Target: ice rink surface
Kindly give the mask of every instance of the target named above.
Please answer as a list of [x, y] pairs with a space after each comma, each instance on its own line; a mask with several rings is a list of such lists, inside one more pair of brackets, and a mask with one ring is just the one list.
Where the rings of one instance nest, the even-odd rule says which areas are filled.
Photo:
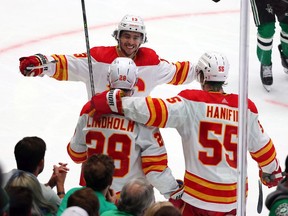
[[[5, 172], [16, 167], [13, 151], [16, 143], [25, 136], [39, 136], [47, 142], [46, 163], [44, 171], [39, 177], [42, 182], [48, 181], [52, 171], [52, 165], [60, 162], [68, 162], [70, 169], [66, 181], [66, 190], [78, 185], [80, 166], [73, 163], [66, 153], [66, 147], [73, 134], [81, 108], [87, 100], [87, 94], [84, 84], [77, 82], [60, 82], [47, 77], [39, 78], [24, 77], [18, 72], [19, 57], [25, 56], [37, 53], [50, 54], [69, 54], [86, 52], [81, 4], [81, 0], [51, 0], [47, 1], [31, 0], [1, 0], [0, 17], [0, 68], [1, 72], [0, 85], [0, 119], [1, 155], [0, 162]], [[240, 2], [240, 0], [223, 0], [217, 4], [210, 0], [167, 0], [163, 1], [147, 0], [143, 1], [133, 0], [86, 0], [86, 11], [89, 29], [90, 46], [105, 45], [116, 45], [115, 39], [110, 36], [117, 24], [125, 14], [135, 14], [143, 17], [147, 28], [148, 43], [143, 45], [154, 49], [160, 57], [172, 62], [179, 60], [190, 60], [195, 63], [205, 51], [213, 50], [225, 53], [230, 61], [230, 72], [226, 92], [238, 93], [239, 77]], [[273, 63], [274, 83], [270, 93], [266, 92], [262, 86], [259, 73], [260, 66], [256, 56], [256, 30], [249, 5], [250, 18], [248, 25], [249, 31], [247, 48], [249, 49], [249, 83], [248, 95], [257, 105], [262, 125], [273, 140], [282, 166], [288, 153], [287, 147], [288, 119], [288, 75], [283, 73], [277, 46], [279, 42], [279, 26], [277, 25], [274, 41], [273, 56]], [[183, 179], [184, 167], [180, 137], [174, 129], [161, 129], [167, 148], [170, 166], [176, 178]], [[247, 204], [247, 216], [257, 215], [256, 209], [258, 194], [258, 167], [248, 154], [248, 164], [249, 192]], [[158, 87], [152, 92], [152, 96], [165, 97], [173, 96], [183, 89], [188, 88], [199, 88], [199, 83], [193, 82], [192, 84], [177, 87], [164, 85]], [[275, 189], [264, 188], [264, 198]], [[267, 215], [269, 211], [264, 207], [261, 215]], [[158, 201], [164, 199], [161, 195], [157, 194]]]

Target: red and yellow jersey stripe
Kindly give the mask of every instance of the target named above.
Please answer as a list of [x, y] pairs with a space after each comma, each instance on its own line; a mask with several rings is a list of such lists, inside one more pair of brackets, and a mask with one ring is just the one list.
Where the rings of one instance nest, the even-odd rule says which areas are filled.
[[[224, 204], [228, 204], [235, 203], [237, 200], [237, 182], [231, 183], [230, 184], [226, 183], [222, 183], [212, 182], [208, 180], [202, 178], [187, 171], [185, 173], [184, 183], [185, 185], [185, 193], [189, 194], [191, 196], [203, 201], [204, 202], [215, 203]], [[246, 178], [246, 197], [248, 193], [248, 182]]]
[[164, 101], [162, 99], [158, 98], [156, 98], [146, 97], [146, 101], [147, 105], [150, 115], [150, 117], [146, 125], [150, 126], [161, 127], [161, 128], [165, 127], [168, 117], [168, 113], [167, 108]]
[[70, 142], [67, 146], [67, 150], [68, 154], [75, 163], [82, 163], [86, 161], [87, 159], [87, 153], [86, 151], [81, 153], [76, 152], [71, 149], [70, 144]]
[[250, 153], [253, 159], [257, 162], [260, 167], [263, 167], [269, 164], [273, 161], [275, 160], [276, 156], [276, 152], [275, 148], [271, 139], [270, 139], [268, 143], [262, 148], [256, 152], [252, 153]]
[[164, 171], [167, 167], [168, 162], [167, 159], [167, 154], [165, 153], [166, 154], [151, 156], [143, 156], [141, 157], [142, 161], [142, 167], [143, 171], [145, 174], [146, 175], [150, 172], [154, 171], [156, 172], [160, 172]]

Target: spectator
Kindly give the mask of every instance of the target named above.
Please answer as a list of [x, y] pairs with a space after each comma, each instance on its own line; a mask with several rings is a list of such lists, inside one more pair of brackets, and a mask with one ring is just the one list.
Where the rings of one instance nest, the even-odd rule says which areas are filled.
[[266, 206], [269, 210], [269, 216], [287, 216], [288, 214], [288, 156], [286, 157], [285, 166], [285, 177], [278, 185], [275, 191], [269, 194], [266, 199], [265, 204]]
[[32, 194], [33, 192], [29, 189], [31, 188], [20, 186], [14, 186], [7, 188], [7, 193], [9, 197], [9, 213], [6, 215], [13, 216], [31, 216], [32, 212], [33, 202], [33, 198]]
[[[174, 97], [165, 99], [146, 97], [121, 97], [121, 90], [114, 90], [93, 96], [91, 102], [98, 113], [108, 113], [113, 111], [123, 114], [130, 119], [151, 126], [176, 128], [181, 137], [185, 162], [184, 191], [182, 199], [185, 203], [182, 215], [236, 215], [237, 193], [237, 164], [238, 122], [238, 95], [225, 93], [223, 87], [227, 79], [229, 67], [228, 59], [222, 54], [215, 52], [207, 52], [201, 56], [196, 66], [197, 79], [200, 83], [202, 90], [184, 90]], [[258, 111], [254, 103], [248, 98], [247, 122], [248, 130], [248, 151], [259, 167], [259, 176], [263, 184], [269, 187], [276, 186], [282, 178], [281, 169], [273, 142], [261, 125], [258, 118]], [[106, 97], [107, 93], [110, 97], [108, 104]]]
[[78, 206], [73, 206], [66, 208], [62, 214], [60, 215], [63, 216], [89, 216], [87, 212], [87, 211], [82, 208]]
[[133, 216], [143, 216], [147, 208], [151, 206], [155, 201], [153, 186], [144, 178], [139, 177], [139, 178], [132, 179], [127, 182], [124, 186], [120, 194], [120, 198], [117, 204], [117, 210], [113, 210], [107, 211], [104, 213], [100, 215], [102, 216], [118, 216], [122, 215]]
[[12, 186], [13, 187], [18, 186], [22, 187], [26, 187], [32, 191], [33, 202], [32, 211], [32, 216], [51, 216], [56, 214], [57, 210], [57, 208], [46, 200], [43, 195], [41, 186], [35, 175], [31, 174], [31, 173], [20, 170], [17, 170], [11, 177], [7, 183], [5, 187], [5, 191], [10, 191]]
[[76, 191], [68, 198], [67, 207], [77, 206], [82, 208], [83, 209], [87, 212], [89, 216], [99, 216], [99, 208], [100, 208], [98, 199], [93, 189], [88, 187], [86, 189], [85, 187], [81, 189]]
[[165, 201], [160, 201], [151, 205], [147, 210], [144, 215], [145, 216], [181, 216], [181, 214], [179, 210], [175, 207], [174, 206], [171, 202]]
[[[67, 148], [70, 158], [77, 163], [83, 163], [90, 155], [102, 153], [109, 155], [114, 158], [115, 166], [115, 170], [113, 178], [113, 182], [111, 187], [118, 195], [126, 182], [130, 179], [138, 177], [146, 177], [151, 184], [163, 194], [167, 199], [171, 196], [174, 198], [183, 192], [183, 182], [179, 188], [178, 183], [175, 179], [168, 165], [167, 152], [162, 137], [158, 128], [145, 126], [134, 122], [124, 117], [117, 115], [107, 115], [100, 119], [90, 117], [90, 101], [83, 108], [74, 134]], [[132, 95], [134, 91], [134, 87], [137, 82], [137, 67], [132, 59], [123, 57], [119, 57], [114, 60], [110, 67], [110, 71], [108, 74], [109, 85], [111, 89], [120, 88], [124, 90], [126, 95]], [[81, 185], [85, 185], [83, 178], [81, 178]], [[98, 145], [95, 147], [94, 141]]]
[[[109, 190], [110, 185], [112, 184], [114, 169], [114, 162], [112, 158], [106, 155], [102, 154], [95, 154], [88, 158], [88, 159], [83, 165], [84, 172], [84, 176], [86, 183], [86, 187], [92, 189], [96, 195], [99, 201], [100, 206], [99, 213], [101, 214], [105, 211], [112, 209], [116, 209], [115, 204], [105, 199]], [[77, 187], [69, 190], [65, 195], [58, 210], [57, 215], [60, 216], [67, 207], [69, 197], [74, 193], [84, 187]]]
[[[17, 165], [17, 169], [14, 169], [7, 173], [4, 173], [4, 186], [11, 176], [18, 170], [22, 170], [31, 173], [37, 177], [41, 174], [44, 168], [44, 160], [46, 148], [46, 144], [43, 139], [38, 137], [34, 136], [32, 137], [25, 137], [17, 143], [14, 149], [14, 153]], [[59, 166], [54, 165], [52, 175], [47, 184], [40, 184], [43, 192], [43, 195], [47, 201], [54, 205], [58, 207], [61, 203], [61, 199], [65, 193], [64, 185], [66, 177], [68, 171], [67, 164], [63, 163], [59, 163]], [[54, 192], [53, 187], [56, 186], [57, 190], [57, 194]]]
[[3, 178], [2, 173], [2, 169], [0, 165], [0, 216], [4, 216], [8, 210], [9, 208], [9, 202], [8, 197], [6, 191], [2, 188], [1, 184], [2, 185]]

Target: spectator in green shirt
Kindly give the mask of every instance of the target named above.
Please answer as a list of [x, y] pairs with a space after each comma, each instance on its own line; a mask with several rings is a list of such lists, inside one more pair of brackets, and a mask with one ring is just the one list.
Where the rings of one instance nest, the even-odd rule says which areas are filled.
[[[112, 183], [114, 171], [115, 168], [113, 159], [107, 155], [101, 154], [96, 154], [89, 157], [83, 166], [84, 174], [84, 178], [86, 182], [86, 186], [93, 189], [99, 201], [100, 207], [99, 213], [101, 214], [106, 211], [109, 210], [117, 209], [114, 203], [110, 202], [106, 198], [109, 192], [109, 188]], [[76, 187], [69, 190], [65, 195], [62, 201], [58, 210], [57, 215], [60, 216], [67, 207], [68, 199], [74, 192], [85, 187]]]

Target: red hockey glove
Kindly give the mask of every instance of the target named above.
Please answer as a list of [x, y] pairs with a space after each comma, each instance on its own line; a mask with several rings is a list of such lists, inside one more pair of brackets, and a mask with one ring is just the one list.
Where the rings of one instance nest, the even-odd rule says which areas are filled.
[[283, 176], [282, 171], [280, 165], [279, 168], [277, 170], [272, 173], [271, 174], [262, 172], [261, 168], [260, 170], [259, 168], [259, 176], [261, 180], [262, 183], [269, 188], [273, 187], [278, 185], [278, 184], [283, 178]]
[[110, 114], [114, 112], [117, 113], [122, 114], [122, 106], [121, 97], [124, 96], [124, 92], [122, 90], [118, 89], [112, 89], [114, 90], [105, 91], [101, 93], [94, 95], [91, 100], [92, 108], [96, 109], [91, 112], [94, 112], [94, 115], [100, 116], [106, 114]]
[[46, 56], [45, 56], [41, 54], [34, 54], [36, 55], [26, 57], [22, 57], [19, 59], [20, 63], [19, 68], [21, 73], [25, 76], [38, 76], [42, 74], [45, 69], [46, 71], [47, 67], [42, 67], [33, 69], [29, 69], [26, 67], [38, 67], [44, 65], [42, 64], [47, 64], [48, 60], [47, 60]]

